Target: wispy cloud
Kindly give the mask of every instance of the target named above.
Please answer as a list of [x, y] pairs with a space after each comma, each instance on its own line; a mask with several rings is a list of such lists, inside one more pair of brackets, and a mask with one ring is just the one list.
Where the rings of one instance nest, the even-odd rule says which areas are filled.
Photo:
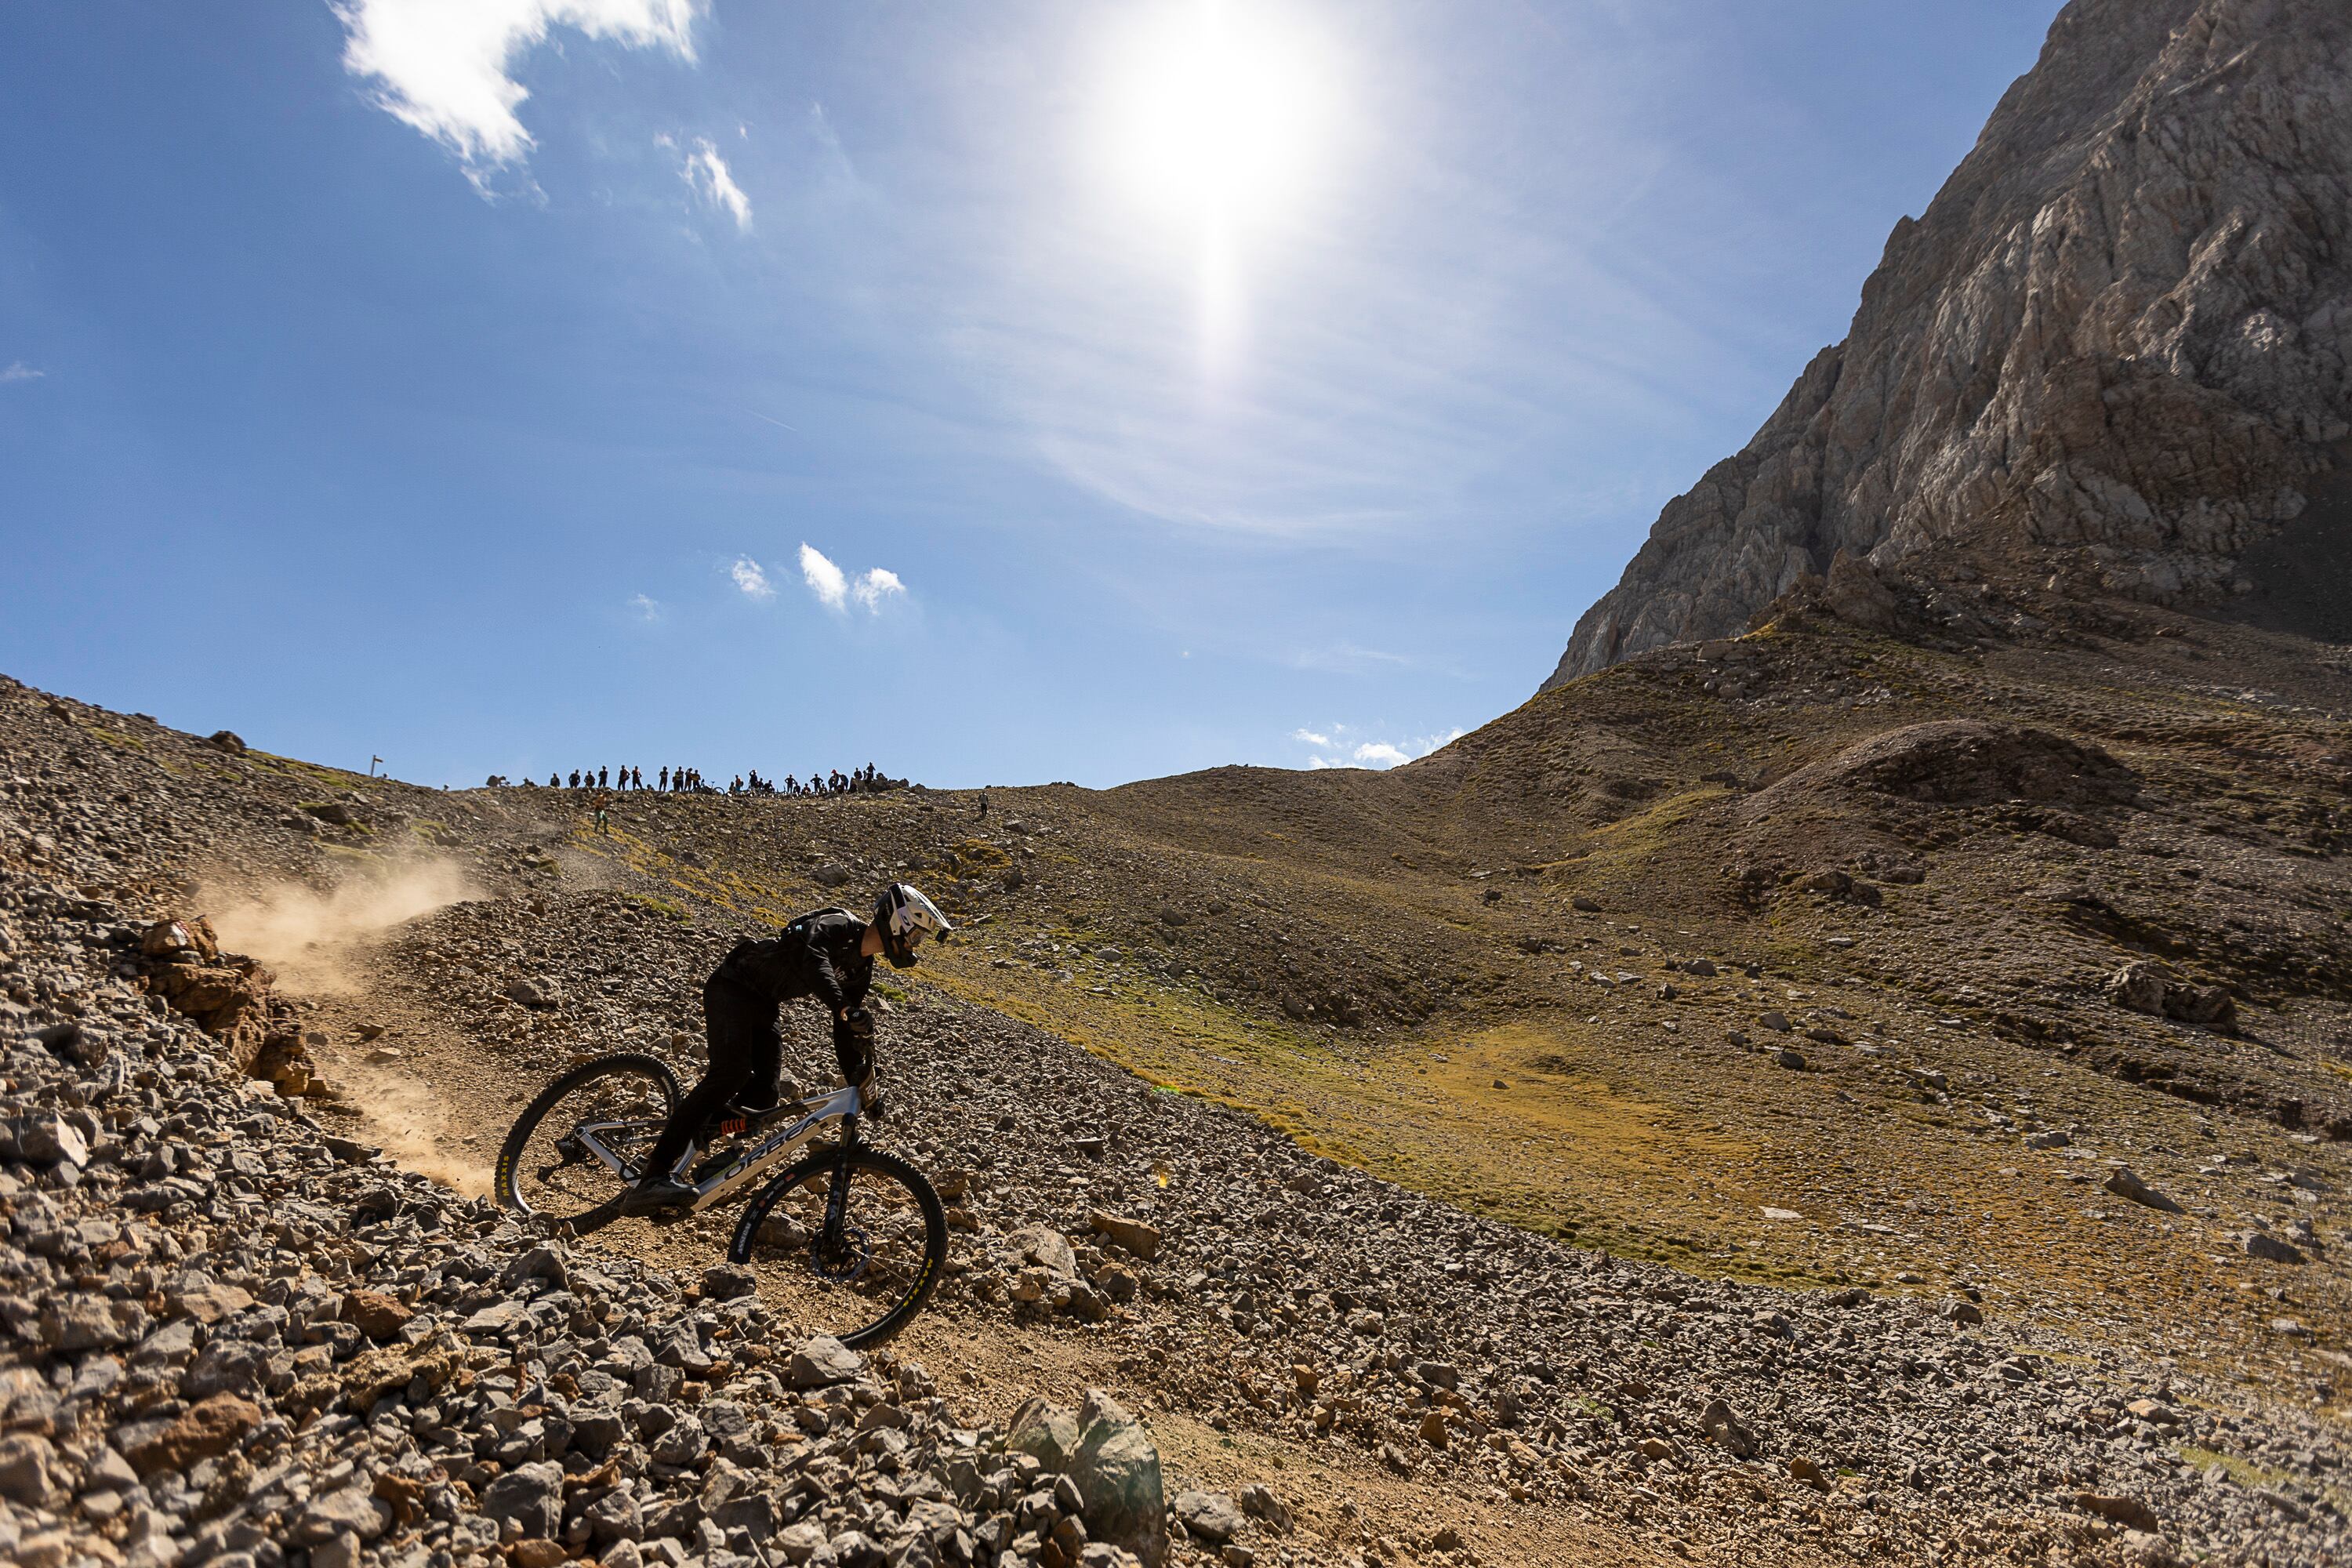
[[43, 378], [47, 373], [43, 370], [32, 367], [20, 361], [15, 361], [0, 370], [0, 384], [28, 382]]
[[739, 229], [748, 231], [751, 225], [751, 207], [749, 198], [733, 179], [728, 165], [709, 139], [696, 138], [684, 162], [682, 176], [688, 187], [714, 206], [730, 213]]
[[759, 603], [773, 599], [775, 592], [761, 565], [753, 559], [745, 556], [737, 558], [729, 570], [735, 585], [748, 597]]
[[848, 588], [845, 574], [830, 559], [812, 546], [804, 542], [800, 546], [799, 562], [806, 584], [818, 600], [828, 607], [837, 610], [845, 608]]
[[1355, 761], [1378, 768], [1391, 767], [1411, 760], [1410, 754], [1396, 745], [1387, 742], [1367, 742], [1357, 747], [1352, 754]]
[[1366, 647], [1343, 642], [1324, 647], [1300, 649], [1291, 656], [1289, 662], [1296, 668], [1328, 673], [1357, 674], [1379, 668], [1404, 668], [1412, 666], [1415, 661], [1407, 656]]
[[882, 602], [893, 596], [903, 595], [906, 590], [903, 583], [896, 574], [888, 570], [877, 567], [868, 570], [852, 590], [858, 603], [871, 613], [878, 613]]
[[1320, 749], [1328, 749], [1335, 743], [1330, 737], [1301, 727], [1293, 732], [1292, 738], [1297, 741]]
[[516, 113], [529, 93], [510, 74], [517, 60], [561, 26], [630, 47], [664, 50], [688, 63], [694, 59], [693, 28], [708, 0], [329, 0], [348, 35], [341, 60], [346, 72], [373, 83], [375, 105], [456, 153], [479, 185], [483, 171], [520, 162], [536, 143]]
[[665, 615], [665, 606], [659, 602], [641, 593], [632, 596], [628, 602], [628, 608], [635, 618], [646, 624], [654, 624], [661, 621]]

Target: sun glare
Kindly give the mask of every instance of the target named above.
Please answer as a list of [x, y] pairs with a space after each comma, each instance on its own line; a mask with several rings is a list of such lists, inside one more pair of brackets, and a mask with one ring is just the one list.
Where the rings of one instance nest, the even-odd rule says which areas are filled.
[[1117, 179], [1132, 195], [1169, 216], [1212, 227], [1243, 225], [1272, 216], [1302, 195], [1319, 152], [1328, 119], [1328, 68], [1308, 40], [1266, 19], [1262, 10], [1219, 0], [1188, 0], [1134, 37], [1112, 94], [1114, 127], [1108, 144]]

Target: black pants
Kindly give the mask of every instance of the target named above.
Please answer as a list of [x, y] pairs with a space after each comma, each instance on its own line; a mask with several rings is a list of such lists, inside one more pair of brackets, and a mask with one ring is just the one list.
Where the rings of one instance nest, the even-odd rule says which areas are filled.
[[709, 1066], [704, 1077], [678, 1104], [649, 1156], [645, 1170], [650, 1176], [666, 1176], [709, 1121], [730, 1103], [750, 1110], [764, 1110], [777, 1105], [782, 1046], [777, 1003], [717, 977], [707, 983], [704, 994]]

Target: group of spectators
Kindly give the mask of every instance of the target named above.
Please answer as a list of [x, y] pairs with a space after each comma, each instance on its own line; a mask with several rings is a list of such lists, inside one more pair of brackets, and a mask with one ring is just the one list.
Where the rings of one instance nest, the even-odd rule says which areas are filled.
[[[822, 796], [866, 793], [898, 785], [902, 781], [889, 780], [871, 763], [845, 773], [839, 770], [821, 774], [814, 771], [805, 783], [787, 774], [781, 782], [761, 776], [754, 768], [745, 775], [735, 775], [723, 789], [706, 780], [698, 768], [660, 767], [654, 783], [648, 785], [640, 768], [574, 770], [568, 774], [551, 772], [546, 788], [576, 790], [675, 793], [799, 796]], [[504, 775], [491, 774], [487, 781], [488, 787], [509, 787], [512, 782]], [[526, 777], [523, 787], [536, 787], [538, 781]]]

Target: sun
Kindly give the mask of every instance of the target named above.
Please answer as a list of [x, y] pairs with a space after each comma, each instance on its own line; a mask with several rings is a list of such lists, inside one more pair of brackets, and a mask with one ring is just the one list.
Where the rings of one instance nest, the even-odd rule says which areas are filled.
[[1273, 216], [1302, 196], [1325, 150], [1330, 114], [1330, 65], [1313, 39], [1270, 19], [1265, 8], [1215, 0], [1184, 0], [1132, 34], [1110, 79], [1109, 129], [1103, 143], [1115, 180], [1129, 195], [1170, 216], [1223, 228]]

